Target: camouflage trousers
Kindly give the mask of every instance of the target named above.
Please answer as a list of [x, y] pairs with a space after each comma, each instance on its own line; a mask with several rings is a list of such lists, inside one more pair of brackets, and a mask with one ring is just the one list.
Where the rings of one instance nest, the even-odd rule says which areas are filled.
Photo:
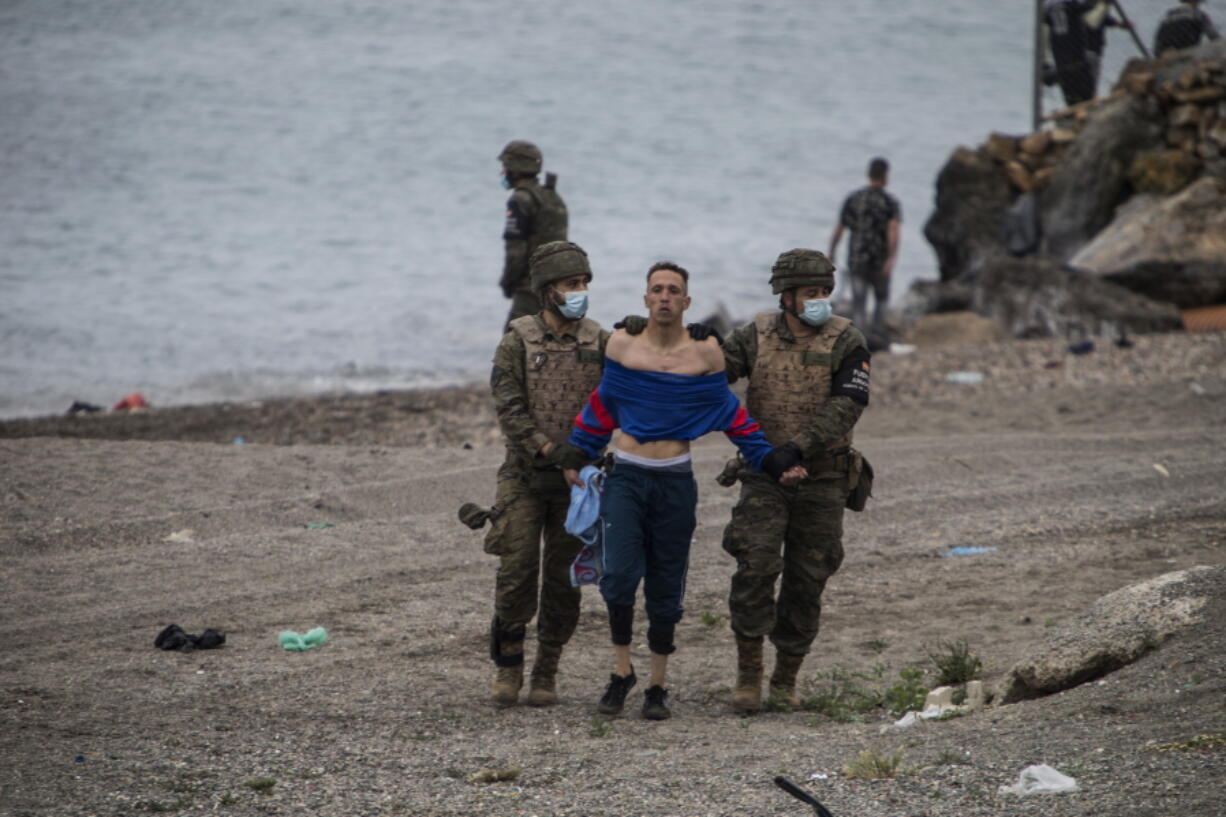
[[539, 641], [562, 645], [570, 639], [578, 622], [581, 594], [570, 582], [569, 567], [581, 547], [580, 541], [563, 531], [569, 503], [569, 489], [560, 471], [536, 470], [511, 457], [499, 468], [496, 503], [501, 510], [485, 540], [485, 552], [499, 557], [495, 591], [496, 630], [507, 641], [522, 640], [526, 626], [538, 612], [537, 628]]
[[527, 315], [534, 315], [541, 311], [542, 307], [541, 301], [537, 294], [528, 289], [516, 289], [513, 293], [511, 307], [504, 328], [504, 332], [509, 331], [509, 325], [512, 320]]
[[[846, 473], [829, 473], [786, 488], [757, 473], [743, 476], [741, 494], [724, 533], [723, 548], [738, 561], [732, 580], [729, 601], [732, 629], [743, 638], [768, 637], [779, 651], [791, 655], [806, 655], [818, 633], [822, 595], [827, 579], [837, 571], [843, 559], [842, 522], [848, 491]], [[783, 576], [776, 599], [775, 584]]]

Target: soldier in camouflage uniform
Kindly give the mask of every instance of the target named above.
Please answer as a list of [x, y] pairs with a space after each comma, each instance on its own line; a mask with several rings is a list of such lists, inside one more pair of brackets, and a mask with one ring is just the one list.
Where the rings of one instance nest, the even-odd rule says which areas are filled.
[[579, 617], [580, 591], [570, 585], [569, 567], [582, 544], [563, 530], [569, 503], [569, 490], [557, 461], [577, 413], [601, 379], [608, 332], [586, 317], [586, 289], [592, 275], [585, 251], [569, 242], [552, 242], [537, 248], [530, 260], [532, 290], [546, 308], [513, 320], [495, 353], [490, 384], [507, 448], [506, 458], [498, 473], [492, 528], [485, 541], [485, 551], [500, 558], [496, 581], [495, 613], [490, 634], [491, 656], [498, 668], [492, 696], [500, 707], [516, 704], [523, 681], [524, 641], [528, 623], [537, 614], [538, 647], [530, 681], [528, 704], [542, 706], [556, 703], [555, 674], [562, 649], [573, 633]]
[[[724, 534], [723, 548], [738, 561], [730, 592], [731, 623], [738, 649], [738, 680], [732, 703], [739, 712], [754, 712], [762, 707], [763, 641], [767, 635], [777, 649], [770, 693], [793, 706], [799, 704], [795, 690], [797, 673], [819, 630], [821, 596], [827, 579], [839, 568], [843, 557], [842, 520], [855, 453], [851, 453], [852, 429], [868, 402], [869, 353], [864, 337], [847, 318], [831, 315], [829, 297], [834, 286], [834, 266], [819, 251], [797, 249], [781, 254], [771, 271], [772, 292], [780, 295], [780, 311], [757, 314], [754, 321], [733, 331], [724, 346], [729, 381], [748, 376], [747, 407], [776, 449], [789, 451], [790, 465], [802, 464], [808, 476], [793, 486], [782, 485], [765, 476], [740, 469], [741, 493]], [[777, 600], [774, 586], [782, 574]]]
[[513, 303], [506, 324], [519, 317], [536, 314], [541, 307], [530, 281], [529, 260], [535, 250], [544, 243], [567, 240], [568, 216], [566, 205], [555, 189], [556, 175], [549, 173], [543, 186], [537, 181], [542, 165], [542, 152], [531, 142], [516, 140], [507, 144], [499, 156], [502, 165], [503, 185], [512, 190], [506, 206], [506, 218], [503, 236], [505, 248], [504, 270], [500, 280], [500, 288]]
[[[885, 190], [888, 180], [889, 164], [884, 158], [873, 158], [868, 167], [868, 185], [853, 192], [844, 201], [838, 222], [830, 240], [828, 258], [833, 260], [844, 229], [851, 231], [848, 254], [848, 271], [852, 292], [852, 320], [859, 326], [865, 327], [870, 335], [877, 336], [885, 330], [885, 310], [889, 297], [890, 283], [899, 245], [899, 231], [901, 220], [901, 209], [897, 199]], [[870, 323], [867, 310], [867, 300], [870, 289], [874, 296], [874, 312]]]

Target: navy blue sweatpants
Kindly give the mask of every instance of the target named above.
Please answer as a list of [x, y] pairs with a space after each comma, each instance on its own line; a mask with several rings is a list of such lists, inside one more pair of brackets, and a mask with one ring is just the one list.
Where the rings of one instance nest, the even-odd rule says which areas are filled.
[[673, 636], [675, 625], [681, 618], [689, 553], [696, 520], [697, 487], [692, 472], [660, 471], [619, 462], [607, 478], [602, 501], [602, 516], [604, 521], [603, 574], [598, 585], [609, 609], [613, 644], [631, 644], [634, 606], [639, 582], [643, 582], [646, 611], [649, 623], [648, 642], [652, 651], [663, 655], [674, 651]]

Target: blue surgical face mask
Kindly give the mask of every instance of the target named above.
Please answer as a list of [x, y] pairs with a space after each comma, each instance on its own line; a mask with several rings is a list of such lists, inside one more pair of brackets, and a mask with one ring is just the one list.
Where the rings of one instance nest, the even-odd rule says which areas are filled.
[[584, 317], [588, 308], [588, 293], [584, 291], [571, 291], [563, 294], [564, 302], [557, 305], [558, 313], [568, 320], [577, 320]]
[[505, 174], [501, 176], [500, 184], [503, 189], [510, 189], [512, 186], [512, 184]]
[[832, 305], [829, 298], [804, 300], [804, 311], [797, 316], [806, 324], [817, 327], [828, 321], [832, 314]]

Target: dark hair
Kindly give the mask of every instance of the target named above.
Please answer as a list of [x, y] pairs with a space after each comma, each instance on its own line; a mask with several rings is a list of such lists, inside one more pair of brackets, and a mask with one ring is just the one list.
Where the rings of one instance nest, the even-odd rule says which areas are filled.
[[688, 271], [676, 263], [669, 261], [658, 261], [649, 268], [646, 278], [649, 285], [652, 276], [656, 271], [663, 270], [667, 270], [675, 272], [681, 276], [688, 286], [689, 275]]
[[879, 181], [885, 179], [889, 169], [889, 164], [887, 160], [881, 157], [875, 157], [870, 162], [868, 166], [868, 177], [872, 180]]

